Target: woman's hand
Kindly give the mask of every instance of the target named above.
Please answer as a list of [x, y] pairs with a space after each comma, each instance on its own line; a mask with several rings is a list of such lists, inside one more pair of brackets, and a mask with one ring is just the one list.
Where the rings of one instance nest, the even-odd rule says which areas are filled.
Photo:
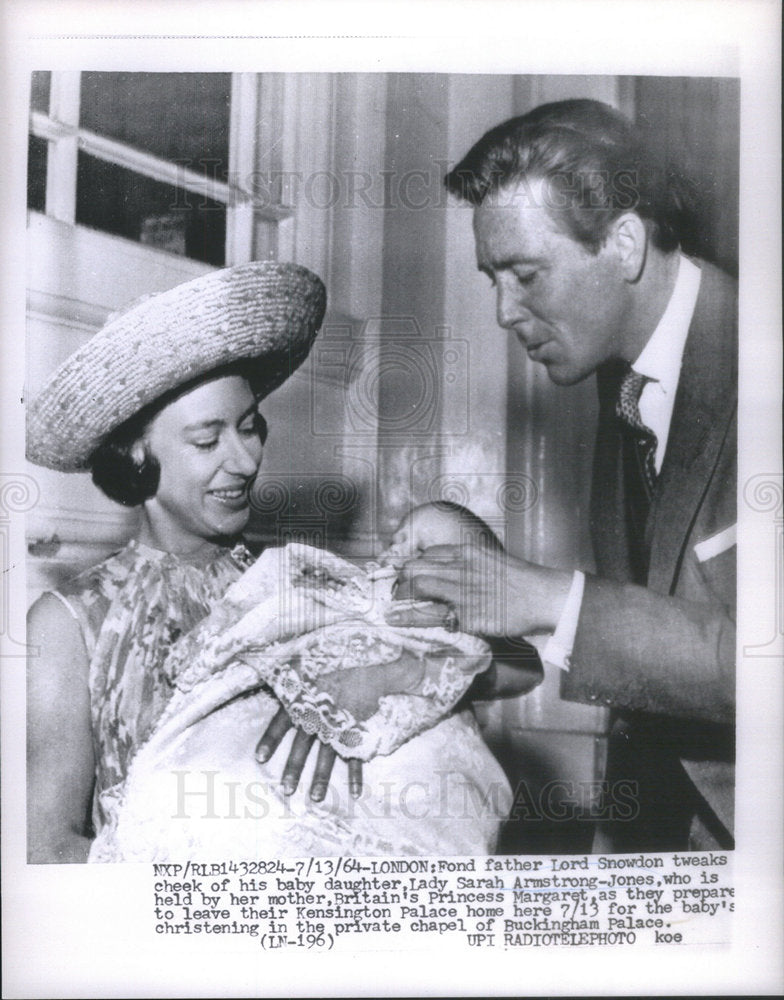
[[[297, 728], [281, 780], [283, 793], [288, 796], [295, 792], [307, 759], [316, 740], [315, 736]], [[268, 725], [256, 748], [256, 759], [263, 764], [270, 759], [293, 724], [285, 708], [281, 707]], [[330, 782], [337, 754], [329, 745], [319, 742], [317, 759], [310, 789], [310, 798], [318, 803], [323, 800]], [[354, 799], [362, 794], [362, 761], [352, 758], [347, 760], [349, 792]]]
[[[319, 686], [330, 695], [337, 706], [348, 711], [360, 722], [369, 718], [378, 708], [380, 698], [386, 695], [415, 691], [421, 683], [427, 666], [423, 658], [403, 650], [397, 660], [391, 663], [352, 667], [319, 676]], [[314, 736], [297, 729], [282, 777], [283, 794], [291, 795], [296, 790], [307, 759], [316, 740]], [[281, 708], [275, 715], [256, 748], [256, 758], [261, 764], [269, 760], [293, 724], [285, 709]], [[309, 796], [315, 801], [324, 800], [337, 754], [330, 746], [319, 742], [318, 754]], [[357, 798], [362, 792], [362, 762], [351, 757], [348, 761], [350, 795]]]

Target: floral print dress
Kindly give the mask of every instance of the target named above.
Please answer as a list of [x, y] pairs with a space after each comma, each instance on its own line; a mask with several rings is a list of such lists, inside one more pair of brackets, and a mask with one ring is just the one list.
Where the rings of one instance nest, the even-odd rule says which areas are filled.
[[174, 691], [173, 678], [167, 675], [167, 655], [173, 643], [201, 620], [254, 559], [242, 544], [230, 549], [217, 547], [193, 557], [181, 557], [134, 541], [99, 564], [72, 579], [54, 595], [64, 603], [81, 628], [89, 659], [89, 684], [93, 743], [96, 763], [96, 782], [93, 803], [93, 822], [96, 833], [107, 819], [101, 801], [124, 782], [133, 753], [145, 742]]

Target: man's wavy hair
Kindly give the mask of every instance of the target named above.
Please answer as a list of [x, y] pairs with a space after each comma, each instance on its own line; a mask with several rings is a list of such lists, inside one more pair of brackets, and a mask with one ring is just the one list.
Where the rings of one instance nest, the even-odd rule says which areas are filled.
[[694, 184], [676, 168], [661, 161], [643, 132], [612, 107], [593, 100], [577, 99], [545, 104], [522, 116], [510, 120], [488, 131], [444, 179], [449, 192], [476, 207], [490, 194], [508, 190], [522, 183], [514, 204], [524, 204], [527, 196], [534, 205], [530, 182], [542, 179], [544, 204], [555, 221], [568, 235], [596, 254], [605, 241], [611, 222], [625, 212], [633, 211], [646, 222], [653, 245], [666, 253], [695, 239], [697, 224], [697, 193]]
[[[176, 387], [146, 406], [112, 431], [90, 456], [89, 463], [93, 482], [109, 498], [125, 506], [137, 506], [156, 495], [160, 479], [160, 465], [144, 440], [148, 428], [154, 417], [170, 403], [202, 383], [230, 375], [238, 375], [247, 379], [257, 400], [261, 397], [256, 385], [257, 370], [246, 363], [236, 362], [209, 372], [185, 384]], [[267, 425], [262, 415], [257, 414], [257, 431], [262, 445], [267, 439]], [[138, 451], [137, 444], [143, 443], [143, 457], [140, 461], [134, 453]]]

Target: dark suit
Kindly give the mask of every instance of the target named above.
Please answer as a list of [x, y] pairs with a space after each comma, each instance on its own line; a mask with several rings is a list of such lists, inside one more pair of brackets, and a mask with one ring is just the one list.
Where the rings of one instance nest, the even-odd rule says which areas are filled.
[[597, 372], [600, 406], [592, 489], [591, 524], [598, 574], [587, 578], [569, 673], [562, 675], [562, 694], [566, 699], [604, 703], [616, 710], [615, 736], [611, 743], [608, 777], [640, 780], [642, 822], [618, 829], [620, 848], [672, 850], [687, 847], [690, 826], [693, 846], [730, 846], [733, 821], [736, 567], [733, 547], [700, 562], [693, 547], [736, 523], [737, 299], [734, 283], [714, 267], [700, 262], [703, 276], [686, 343], [665, 456], [648, 516], [647, 535], [650, 551], [646, 586], [635, 585], [625, 511], [621, 429], [614, 410], [621, 375], [616, 365]]

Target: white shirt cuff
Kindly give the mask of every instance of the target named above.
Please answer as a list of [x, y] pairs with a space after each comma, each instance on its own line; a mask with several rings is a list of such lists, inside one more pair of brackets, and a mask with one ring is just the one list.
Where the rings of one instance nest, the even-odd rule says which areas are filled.
[[566, 671], [570, 668], [573, 649], [582, 602], [585, 579], [585, 575], [579, 571], [575, 571], [567, 598], [556, 628], [546, 645], [542, 657], [544, 662]]

